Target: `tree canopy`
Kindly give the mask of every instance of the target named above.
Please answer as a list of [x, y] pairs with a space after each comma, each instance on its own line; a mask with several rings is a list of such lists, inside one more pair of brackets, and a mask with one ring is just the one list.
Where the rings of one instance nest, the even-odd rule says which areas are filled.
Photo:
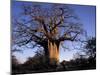
[[[11, 29], [13, 30], [12, 35], [13, 33], [12, 40], [13, 38], [13, 43], [19, 45], [19, 46], [26, 45], [29, 47], [32, 46], [33, 48], [37, 46], [39, 47], [41, 46], [46, 48], [47, 49], [45, 46], [47, 44], [48, 40], [48, 39], [52, 41], [55, 40], [59, 42], [68, 40], [71, 41], [79, 40], [77, 36], [79, 36], [84, 31], [82, 27], [82, 24], [78, 21], [78, 17], [77, 17], [72, 9], [66, 5], [53, 4], [47, 5], [47, 7], [43, 6], [44, 5], [34, 4], [30, 4], [28, 5], [23, 5], [22, 8], [22, 13], [18, 14], [20, 15], [21, 15], [21, 16], [17, 18], [15, 17], [11, 18], [13, 19], [12, 22], [12, 26], [15, 26]], [[28, 44], [30, 45], [27, 45]]]

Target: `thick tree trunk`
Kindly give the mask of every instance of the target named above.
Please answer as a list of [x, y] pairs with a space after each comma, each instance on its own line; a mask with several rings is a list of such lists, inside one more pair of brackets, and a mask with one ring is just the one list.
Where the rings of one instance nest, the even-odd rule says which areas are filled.
[[45, 45], [44, 53], [45, 51], [44, 55], [45, 53], [45, 61], [48, 66], [49, 64], [49, 54], [48, 47], [49, 46]]
[[49, 55], [48, 44], [48, 40], [45, 40], [38, 43], [42, 45], [40, 46], [43, 46], [44, 50], [45, 60], [46, 64], [44, 65], [49, 65], [49, 61], [50, 63], [49, 59]]
[[59, 45], [60, 43], [56, 41], [52, 41], [48, 40], [48, 44], [49, 56], [50, 64], [58, 64], [59, 62]]

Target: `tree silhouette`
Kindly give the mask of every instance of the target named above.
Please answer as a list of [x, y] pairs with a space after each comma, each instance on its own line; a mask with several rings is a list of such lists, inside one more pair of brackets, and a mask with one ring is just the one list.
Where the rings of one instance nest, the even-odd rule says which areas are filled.
[[90, 66], [93, 66], [91, 67], [96, 68], [96, 39], [97, 38], [93, 37], [89, 39], [88, 40], [86, 46], [85, 45], [86, 50], [85, 51], [86, 55], [90, 56], [88, 58], [88, 59]]
[[32, 48], [39, 47], [37, 48], [43, 47], [45, 55], [46, 61], [48, 63], [52, 64], [56, 62], [56, 64], [59, 63], [59, 48], [61, 44], [61, 42], [68, 41], [77, 41], [79, 40], [78, 36], [83, 33], [84, 29], [83, 31], [82, 24], [78, 21], [78, 17], [74, 14], [74, 12], [71, 8], [66, 5], [52, 4], [46, 6], [48, 7], [44, 7], [44, 6], [37, 3], [38, 4], [26, 4], [22, 5], [22, 13], [21, 13], [19, 18], [13, 17], [12, 24], [12, 26], [15, 26], [11, 29], [13, 30], [12, 41], [19, 46], [24, 46], [22, 45]]
[[[87, 39], [87, 41], [85, 41], [85, 45], [84, 45], [84, 48], [83, 51], [80, 52], [80, 53], [77, 53], [74, 55], [74, 60], [73, 60], [74, 61], [74, 65], [73, 66], [75, 66], [77, 69], [95, 69], [96, 68], [96, 38], [94, 37]], [[81, 52], [83, 52], [81, 53]], [[84, 53], [82, 54], [82, 53]], [[78, 66], [78, 65], [80, 65]]]
[[20, 64], [14, 55], [12, 55], [12, 63], [13, 65], [17, 65]]
[[90, 38], [87, 42], [86, 47], [85, 45], [86, 51], [85, 49], [86, 54], [90, 57], [96, 58], [96, 39], [97, 38], [94, 37]]

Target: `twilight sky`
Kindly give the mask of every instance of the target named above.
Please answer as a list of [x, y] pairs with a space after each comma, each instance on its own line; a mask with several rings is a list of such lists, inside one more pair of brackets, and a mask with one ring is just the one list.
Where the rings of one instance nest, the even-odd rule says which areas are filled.
[[[83, 24], [83, 28], [87, 31], [88, 36], [95, 36], [95, 32], [96, 18], [96, 7], [95, 6], [81, 5], [76, 5], [66, 4], [73, 9], [76, 15], [80, 18], [80, 22]], [[34, 51], [36, 51], [36, 49], [28, 49], [24, 47], [20, 49], [23, 49], [23, 53], [21, 53], [17, 52], [13, 53], [19, 61], [23, 63], [23, 62], [27, 60], [27, 58], [33, 56], [34, 55]], [[19, 13], [20, 14], [22, 10], [21, 11], [21, 7], [23, 3], [26, 4], [32, 4], [33, 3], [34, 5], [34, 2], [30, 2], [16, 1], [12, 1], [12, 5], [11, 8], [12, 14], [10, 15], [17, 17], [19, 17]], [[69, 60], [73, 58], [73, 54], [74, 54], [79, 50], [64, 51], [63, 48], [60, 47], [60, 61], [65, 60]], [[71, 44], [68, 44], [72, 42], [67, 42], [66, 44], [65, 42], [65, 46], [72, 47]], [[45, 4], [45, 6], [49, 5], [46, 3], [42, 3], [44, 5]]]

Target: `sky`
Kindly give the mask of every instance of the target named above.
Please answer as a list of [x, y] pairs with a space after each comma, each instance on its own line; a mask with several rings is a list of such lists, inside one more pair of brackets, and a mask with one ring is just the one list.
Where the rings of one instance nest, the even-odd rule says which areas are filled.
[[[71, 7], [80, 19], [80, 22], [83, 24], [83, 28], [87, 31], [89, 37], [90, 36], [95, 36], [96, 34], [95, 35], [96, 20], [96, 7], [94, 6], [82, 5], [78, 5], [66, 4], [70, 7]], [[34, 55], [34, 51], [36, 51], [36, 49], [28, 49], [24, 47], [23, 49], [23, 53], [17, 52], [14, 53], [14, 54], [18, 60], [22, 63], [26, 61], [28, 57], [32, 57]], [[23, 3], [28, 4], [27, 2], [18, 1], [14, 1], [12, 2], [11, 11], [12, 11], [11, 15], [15, 17], [19, 17], [19, 13], [20, 14], [22, 10], [21, 11], [21, 7]], [[73, 58], [73, 53], [74, 55], [77, 51], [78, 50], [74, 50], [68, 51], [69, 50], [64, 51], [62, 47], [60, 47], [60, 61], [64, 60], [68, 60], [67, 61]], [[65, 42], [65, 46], [67, 46], [71, 47], [69, 43], [71, 42], [67, 42], [66, 44]], [[46, 7], [46, 2], [45, 5]]]

